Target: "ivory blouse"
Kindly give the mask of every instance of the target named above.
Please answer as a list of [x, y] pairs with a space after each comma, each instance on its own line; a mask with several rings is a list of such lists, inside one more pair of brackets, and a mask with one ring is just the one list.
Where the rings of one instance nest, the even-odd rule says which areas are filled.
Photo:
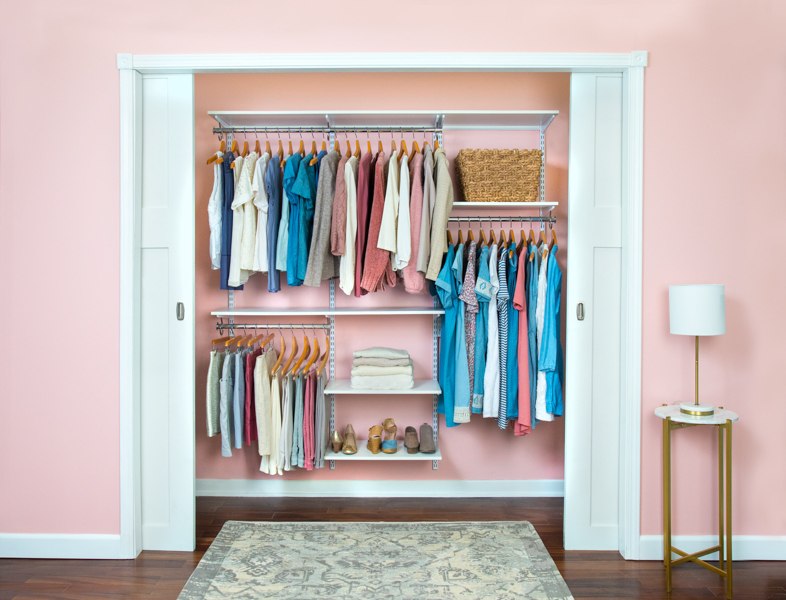
[[344, 179], [347, 192], [346, 205], [346, 215], [344, 249], [344, 253], [340, 258], [340, 273], [339, 286], [345, 294], [351, 295], [354, 289], [355, 281], [355, 257], [357, 225], [357, 204], [356, 179], [358, 168], [358, 159], [353, 156], [345, 163]]
[[[255, 226], [255, 231], [251, 265], [250, 269], [254, 272], [268, 272], [267, 224], [268, 216], [268, 197], [265, 180], [268, 162], [270, 157], [268, 153], [264, 153], [256, 163], [252, 185], [253, 203], [257, 213], [257, 220]], [[246, 238], [244, 228], [244, 243]]]
[[[208, 205], [208, 214], [210, 231], [209, 246], [209, 251], [211, 262], [211, 268], [214, 270], [220, 270], [221, 254], [221, 202], [223, 195], [222, 172], [221, 165], [214, 162], [214, 183]], [[215, 156], [220, 157], [224, 154], [217, 152]]]

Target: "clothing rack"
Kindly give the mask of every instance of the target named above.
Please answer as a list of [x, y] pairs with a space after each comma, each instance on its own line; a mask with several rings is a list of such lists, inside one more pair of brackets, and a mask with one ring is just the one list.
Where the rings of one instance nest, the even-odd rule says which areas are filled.
[[249, 132], [254, 133], [285, 133], [289, 134], [294, 133], [319, 133], [323, 134], [350, 133], [442, 133], [443, 129], [435, 127], [407, 127], [391, 126], [391, 127], [379, 126], [343, 127], [345, 126], [323, 127], [246, 127], [237, 126], [233, 127], [213, 127], [213, 134], [226, 133], [240, 133], [244, 134]]
[[330, 330], [330, 324], [249, 324], [217, 323], [215, 328], [219, 331], [227, 329], [233, 330], [236, 329], [244, 329], [242, 330], [252, 329], [256, 330], [263, 329], [286, 329], [290, 330], [307, 329], [319, 329]]
[[483, 222], [495, 222], [499, 223], [510, 222], [529, 222], [556, 223], [557, 219], [558, 218], [550, 216], [542, 217], [523, 217], [496, 216], [492, 217], [449, 217], [448, 222], [468, 222], [472, 223]]

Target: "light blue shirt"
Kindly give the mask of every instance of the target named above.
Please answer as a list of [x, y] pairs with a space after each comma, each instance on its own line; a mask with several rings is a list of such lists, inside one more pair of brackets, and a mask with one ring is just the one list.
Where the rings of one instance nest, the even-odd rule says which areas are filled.
[[446, 259], [437, 279], [434, 283], [438, 297], [445, 312], [442, 316], [442, 323], [440, 343], [439, 372], [438, 376], [442, 392], [438, 401], [438, 413], [445, 415], [446, 427], [452, 427], [456, 425], [453, 419], [454, 411], [455, 387], [455, 369], [456, 313], [458, 309], [458, 291], [455, 286], [451, 272], [455, 252], [453, 246], [449, 245]]
[[476, 319], [475, 362], [474, 384], [472, 406], [472, 413], [483, 413], [484, 385], [488, 339], [488, 319], [489, 303], [491, 296], [490, 272], [488, 267], [489, 255], [489, 248], [485, 245], [480, 252], [478, 273], [475, 288], [476, 296], [479, 304], [479, 308]]
[[528, 320], [527, 324], [528, 342], [530, 403], [531, 417], [531, 427], [534, 428], [537, 422], [536, 415], [536, 393], [538, 366], [536, 309], [537, 303], [539, 270], [537, 253], [533, 260], [529, 262], [529, 256], [537, 249], [531, 243], [528, 247], [527, 270], [527, 310]]
[[508, 335], [507, 358], [507, 419], [512, 420], [518, 418], [518, 331], [519, 313], [512, 305], [517, 279], [518, 258], [514, 247], [513, 251], [508, 250], [508, 273], [507, 277], [508, 291]]
[[[469, 409], [472, 395], [469, 382], [469, 371], [465, 330], [465, 303], [459, 300], [456, 315], [456, 360], [454, 414], [457, 409]], [[459, 244], [454, 259], [452, 269], [455, 290], [458, 297], [462, 287], [464, 271], [463, 264], [464, 244]]]
[[563, 405], [562, 384], [564, 377], [564, 366], [561, 339], [560, 308], [562, 275], [555, 256], [558, 248], [555, 244], [550, 251], [548, 259], [544, 324], [539, 360], [538, 369], [546, 374], [546, 410], [556, 416], [563, 416]]

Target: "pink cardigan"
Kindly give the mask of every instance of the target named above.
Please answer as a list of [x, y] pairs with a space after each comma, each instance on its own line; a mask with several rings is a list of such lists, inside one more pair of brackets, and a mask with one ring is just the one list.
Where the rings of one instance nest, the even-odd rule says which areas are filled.
[[409, 167], [410, 183], [411, 187], [410, 206], [411, 240], [411, 257], [409, 262], [402, 272], [405, 290], [410, 293], [428, 293], [425, 284], [425, 275], [417, 270], [417, 260], [419, 249], [419, 241], [423, 204], [423, 178], [422, 169], [424, 157], [421, 153], [416, 153]]

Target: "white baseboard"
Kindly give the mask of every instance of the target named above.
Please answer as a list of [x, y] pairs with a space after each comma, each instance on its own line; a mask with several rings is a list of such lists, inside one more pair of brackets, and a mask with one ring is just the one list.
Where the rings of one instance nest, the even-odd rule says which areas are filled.
[[518, 497], [564, 497], [564, 480], [431, 480], [409, 481], [374, 480], [308, 480], [294, 481], [271, 477], [270, 479], [241, 480], [196, 479], [196, 496], [275, 497], [300, 496], [321, 497]]
[[[761, 560], [786, 561], [786, 536], [763, 536], [733, 535], [732, 555], [733, 561]], [[705, 536], [672, 536], [672, 545], [688, 553], [693, 553], [718, 544], [718, 537], [711, 535]], [[640, 560], [663, 560], [663, 536], [657, 535], [643, 535], [640, 540]], [[701, 558], [707, 560], [717, 560], [717, 552]]]
[[65, 559], [113, 559], [126, 558], [121, 553], [121, 535], [99, 534], [16, 534], [0, 533], [0, 557], [7, 558], [42, 558]]

